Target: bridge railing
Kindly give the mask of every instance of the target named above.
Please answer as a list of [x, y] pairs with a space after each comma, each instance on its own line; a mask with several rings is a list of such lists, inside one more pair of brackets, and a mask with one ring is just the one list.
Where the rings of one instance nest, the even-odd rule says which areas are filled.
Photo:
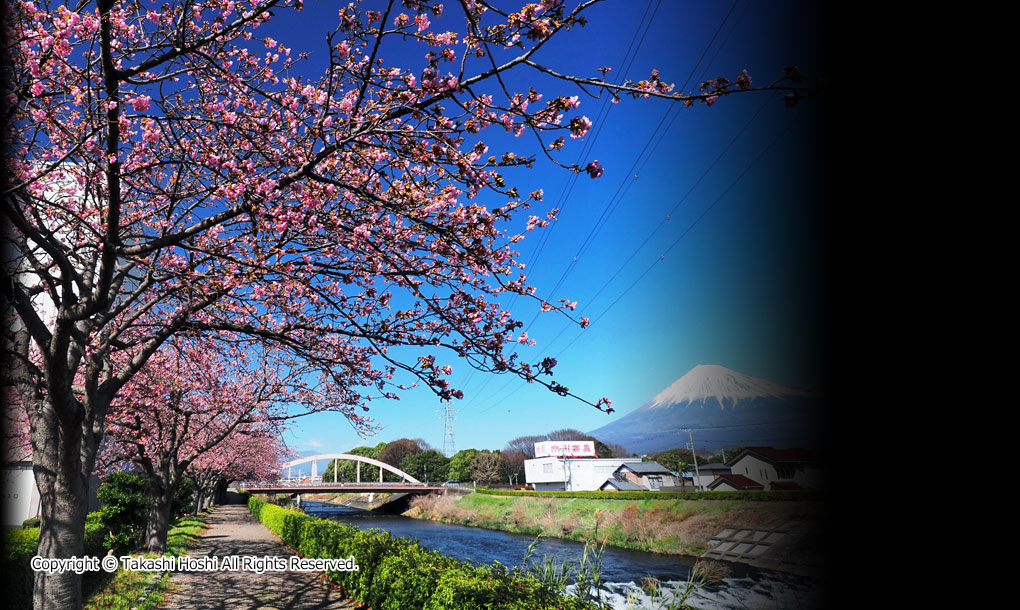
[[435, 486], [435, 484], [429, 485], [425, 483], [401, 482], [327, 482], [312, 480], [306, 480], [290, 481], [283, 479], [281, 480], [257, 481], [243, 481], [239, 483], [239, 487], [244, 488], [277, 487], [295, 488], [310, 487], [351, 488], [373, 488], [393, 486], [406, 487], [420, 487]]

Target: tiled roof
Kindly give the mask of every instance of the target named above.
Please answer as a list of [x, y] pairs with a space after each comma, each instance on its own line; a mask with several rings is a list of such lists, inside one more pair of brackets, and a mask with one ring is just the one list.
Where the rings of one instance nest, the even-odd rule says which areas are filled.
[[625, 467], [637, 473], [672, 473], [667, 468], [653, 461], [654, 462], [626, 463], [619, 468], [623, 468]]
[[647, 489], [629, 480], [621, 480], [610, 477], [598, 488], [604, 487], [607, 483], [620, 491], [647, 491]]
[[743, 475], [737, 474], [721, 474], [707, 486], [711, 489], [721, 484], [725, 481], [729, 483], [733, 486], [742, 489], [764, 489], [764, 487], [759, 483]]
[[722, 463], [716, 462], [705, 464], [698, 464], [698, 470], [703, 471], [724, 470], [729, 471], [730, 467]]
[[816, 463], [820, 462], [820, 454], [814, 451], [796, 448], [782, 450], [771, 447], [757, 446], [747, 447], [742, 452], [726, 463], [731, 466], [748, 453], [752, 453], [774, 464], [787, 463], [803, 464], [806, 463]]

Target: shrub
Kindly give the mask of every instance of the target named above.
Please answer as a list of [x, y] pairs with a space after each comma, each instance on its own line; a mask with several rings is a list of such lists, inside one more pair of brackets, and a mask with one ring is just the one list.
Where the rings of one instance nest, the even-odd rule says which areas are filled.
[[[31, 608], [34, 573], [30, 565], [30, 559], [38, 553], [40, 527], [27, 527], [23, 525], [22, 529], [15, 529], [4, 532], [0, 541], [0, 567], [6, 582], [4, 593], [5, 606], [16, 608]], [[97, 556], [105, 554], [104, 541], [106, 537], [106, 529], [101, 523], [99, 511], [86, 515], [85, 532], [84, 555]], [[86, 578], [95, 577], [91, 574], [87, 573]]]
[[100, 512], [102, 524], [110, 531], [111, 537], [103, 541], [106, 548], [118, 551], [127, 550], [135, 547], [140, 539], [147, 520], [149, 506], [151, 502], [149, 495], [149, 481], [144, 475], [126, 472], [116, 472], [108, 475], [98, 489], [97, 496], [103, 506]]
[[3, 533], [2, 542], [2, 552], [0, 552], [0, 558], [4, 561], [16, 561], [24, 557], [30, 558], [37, 552], [39, 541], [39, 528], [16, 529], [10, 530]]
[[190, 513], [194, 502], [195, 487], [195, 481], [190, 477], [184, 477], [180, 481], [172, 499], [171, 510], [171, 520], [176, 520]]
[[417, 541], [393, 537], [387, 532], [376, 530], [361, 530], [353, 526], [326, 521], [274, 505], [254, 496], [248, 501], [250, 511], [297, 552], [307, 557], [344, 559], [353, 555], [359, 571], [328, 572], [330, 579], [344, 590], [346, 595], [374, 610], [468, 609], [481, 608], [492, 610], [595, 610], [596, 604], [561, 594], [532, 576], [500, 566], [477, 566], [421, 547]]
[[423, 608], [435, 592], [438, 583], [442, 577], [464, 566], [463, 562], [444, 556], [437, 552], [423, 548], [417, 543], [397, 538], [392, 552], [383, 557], [373, 581], [373, 594], [368, 601], [371, 608], [381, 610], [401, 610], [405, 608]]
[[32, 517], [23, 521], [22, 525], [22, 529], [36, 528], [40, 527], [41, 517]]

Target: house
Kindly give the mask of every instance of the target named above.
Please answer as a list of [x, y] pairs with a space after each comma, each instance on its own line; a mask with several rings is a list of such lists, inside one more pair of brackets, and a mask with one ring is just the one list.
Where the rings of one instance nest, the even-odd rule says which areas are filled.
[[634, 483], [646, 490], [658, 491], [665, 488], [668, 492], [682, 485], [679, 477], [665, 467], [653, 461], [646, 462], [628, 463], [623, 464], [613, 473], [617, 480], [621, 477]]
[[599, 488], [600, 491], [646, 491], [646, 489], [640, 485], [629, 480], [625, 477], [621, 476], [619, 479], [615, 475], [607, 479]]
[[710, 483], [706, 489], [710, 491], [760, 491], [765, 489], [763, 485], [743, 475], [729, 473], [731, 474], [721, 474]]
[[723, 463], [717, 462], [699, 465], [694, 476], [694, 484], [696, 489], [702, 490], [706, 490], [711, 483], [717, 478], [722, 475], [731, 473], [731, 468]]
[[732, 474], [744, 476], [769, 489], [824, 489], [826, 479], [819, 452], [801, 449], [777, 449], [770, 447], [748, 447], [726, 463]]

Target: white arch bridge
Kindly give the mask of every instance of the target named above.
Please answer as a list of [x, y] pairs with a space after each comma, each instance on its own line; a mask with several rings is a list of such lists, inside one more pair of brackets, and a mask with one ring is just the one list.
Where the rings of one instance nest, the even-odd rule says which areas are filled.
[[[336, 492], [361, 493], [427, 493], [444, 490], [443, 486], [426, 484], [407, 473], [384, 462], [363, 456], [343, 453], [332, 453], [301, 457], [283, 464], [281, 470], [282, 478], [275, 481], [245, 481], [240, 484], [241, 488], [254, 493], [313, 493]], [[355, 482], [339, 480], [339, 464], [340, 460], [356, 462]], [[379, 468], [379, 481], [361, 481], [361, 466], [362, 462]], [[318, 462], [325, 460], [333, 464], [333, 473], [332, 480], [325, 480], [317, 472]], [[387, 482], [383, 480], [386, 471], [401, 477], [401, 482]], [[310, 464], [310, 474], [305, 475], [304, 464]]]

